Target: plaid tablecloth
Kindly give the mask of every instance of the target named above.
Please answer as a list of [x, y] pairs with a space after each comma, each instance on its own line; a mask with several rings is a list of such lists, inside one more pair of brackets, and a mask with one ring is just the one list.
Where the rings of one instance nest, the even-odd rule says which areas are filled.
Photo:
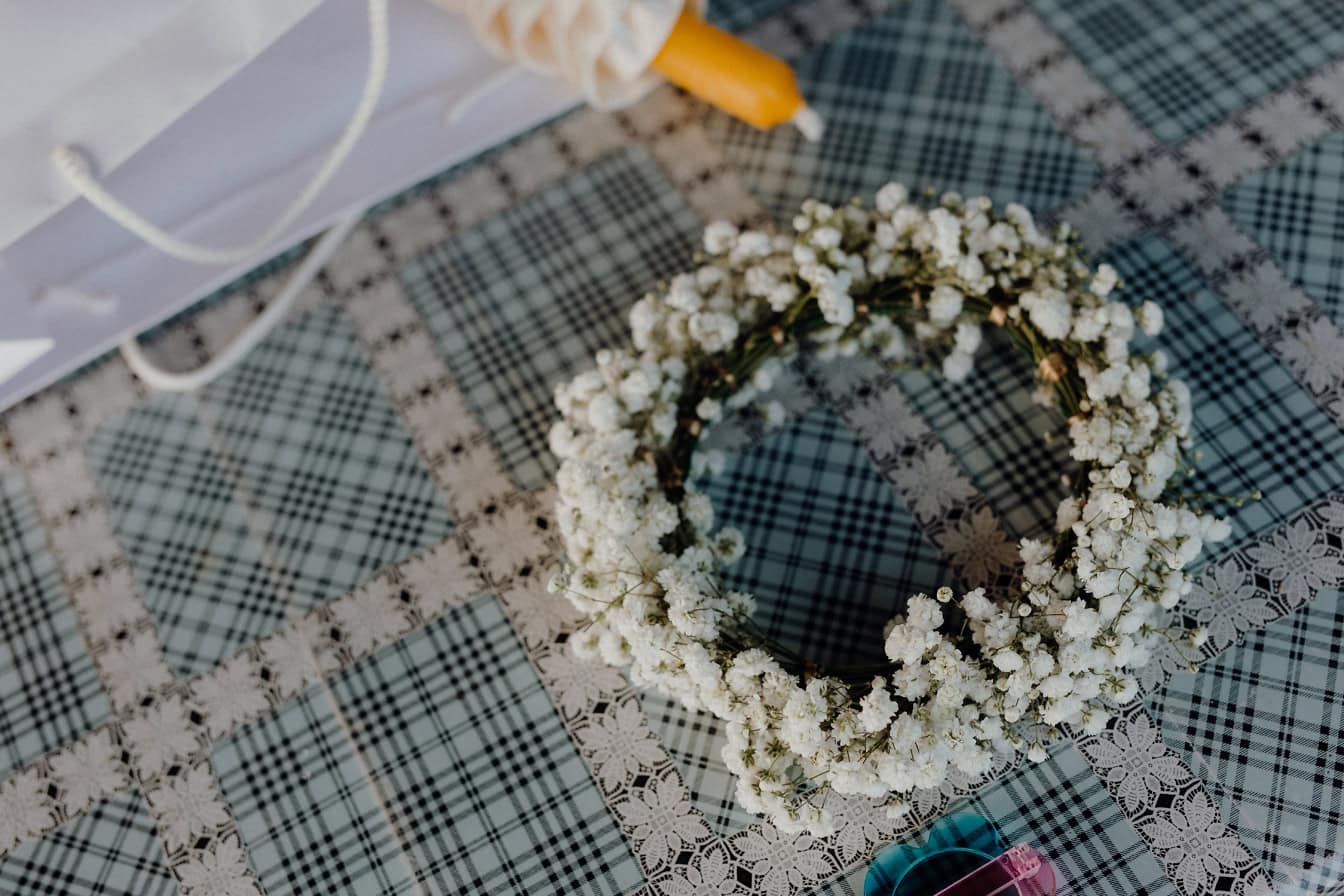
[[[1339, 893], [1344, 885], [1344, 609], [1344, 26], [1339, 0], [909, 0], [886, 7], [864, 0], [722, 3], [721, 20], [795, 60], [804, 89], [830, 124], [823, 142], [749, 130], [668, 89], [617, 116], [579, 110], [383, 205], [359, 228], [286, 325], [224, 379], [189, 397], [151, 394], [112, 356], [3, 415], [0, 467], [0, 894], [449, 893], [856, 894], [872, 852], [946, 812], [970, 808], [1054, 857], [1071, 894]], [[842, 830], [826, 840], [782, 834], [736, 806], [715, 720], [631, 689], [619, 672], [574, 661], [565, 647], [575, 616], [542, 588], [557, 547], [549, 516], [551, 388], [624, 333], [624, 309], [654, 281], [683, 267], [706, 219], [778, 220], [808, 194], [843, 200], [892, 180], [1023, 202], [1077, 227], [1091, 252], [1119, 268], [1131, 300], [1159, 300], [1170, 321], [1161, 343], [1194, 392], [1200, 487], [1215, 494], [1263, 493], [1234, 516], [1234, 539], [1206, 560], [1182, 621], [1211, 631], [1200, 653], [1171, 648], [1152, 665], [1141, 697], [1103, 734], [1057, 745], [1043, 764], [1003, 764], [989, 777], [919, 794], [915, 819], [899, 827], [858, 801], [844, 807]], [[763, 623], [819, 658], [877, 650], [876, 630], [908, 592], [1006, 574], [1013, 541], [1051, 518], [1062, 451], [1041, 439], [1056, 423], [1027, 400], [1028, 371], [991, 351], [965, 386], [857, 365], [800, 364], [779, 388], [793, 420], [769, 436], [739, 424], [716, 434], [734, 458], [712, 489], [721, 516], [746, 530], [750, 553], [732, 577], [761, 596]], [[198, 364], [262, 309], [295, 261], [291, 252], [155, 332], [150, 348], [172, 364]]]

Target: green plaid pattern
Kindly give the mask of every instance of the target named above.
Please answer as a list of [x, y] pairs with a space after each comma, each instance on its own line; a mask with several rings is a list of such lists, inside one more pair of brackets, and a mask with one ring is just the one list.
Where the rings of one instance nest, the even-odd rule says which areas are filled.
[[184, 678], [203, 672], [284, 622], [284, 602], [266, 570], [262, 549], [236, 496], [235, 487], [198, 416], [194, 398], [161, 395], [109, 423], [92, 438], [88, 450], [90, 465], [103, 490], [117, 536], [129, 557], [136, 583], [158, 627], [166, 661]]
[[338, 307], [322, 307], [277, 330], [232, 371], [204, 390], [202, 401], [217, 444], [239, 475], [240, 487], [264, 520], [269, 547], [302, 608], [347, 592], [383, 568], [441, 540], [453, 525], [440, 492], [421, 462], [409, 434], [388, 393], [366, 361], [350, 324]]
[[0, 860], [0, 892], [22, 896], [49, 894], [64, 896], [177, 896], [179, 887], [170, 872], [153, 823], [139, 795], [123, 792], [96, 805], [86, 814], [72, 820], [38, 840], [25, 843]]
[[[1059, 478], [1062, 471], [1069, 470], [1068, 445], [1058, 413], [1035, 404], [1029, 396], [1034, 374], [1030, 364], [991, 328], [987, 333], [989, 344], [976, 355], [975, 368], [965, 383], [951, 383], [939, 375], [916, 371], [901, 373], [897, 379], [903, 391], [994, 509], [997, 516], [1013, 536], [1020, 537], [1053, 530], [1056, 506], [1067, 493]], [[1043, 436], [1051, 432], [1060, 437], [1047, 444]]]
[[459, 387], [496, 446], [508, 472], [525, 488], [541, 488], [556, 469], [546, 444], [546, 434], [554, 420], [553, 387], [592, 365], [594, 351], [628, 338], [626, 315], [630, 303], [662, 277], [686, 267], [701, 224], [644, 149], [631, 148], [607, 157], [402, 267], [401, 276], [407, 293], [437, 341]]
[[454, 610], [432, 626], [387, 648], [345, 673], [334, 685], [336, 696], [355, 733], [358, 747], [393, 814], [427, 891], [447, 893], [622, 893], [634, 890], [642, 880], [639, 867], [495, 598], [486, 597]]
[[292, 701], [275, 716], [246, 727], [213, 750], [211, 760], [266, 895], [332, 893], [408, 894], [419, 890], [396, 835], [383, 816], [378, 795], [340, 722], [337, 710], [322, 687], [316, 687]]
[[1112, 252], [1107, 258], [1119, 271], [1130, 301], [1157, 300], [1163, 307], [1167, 323], [1156, 344], [1170, 356], [1172, 372], [1191, 387], [1194, 406], [1194, 445], [1203, 454], [1191, 485], [1195, 491], [1240, 496], [1260, 488], [1264, 498], [1242, 505], [1230, 518], [1234, 535], [1217, 550], [1206, 550], [1205, 561], [1247, 538], [1281, 524], [1344, 483], [1344, 435], [1286, 369], [1257, 340], [1233, 312], [1202, 283], [1198, 275], [1159, 237], [1145, 236]]
[[726, 0], [726, 2], [711, 2], [707, 11], [708, 19], [719, 27], [734, 31], [739, 31], [752, 25], [793, 5], [798, 0]]
[[1344, 134], [1333, 134], [1305, 148], [1279, 166], [1250, 175], [1227, 192], [1220, 201], [1230, 217], [1271, 254], [1291, 280], [1302, 285], [1313, 300], [1325, 308], [1337, 324], [1344, 325], [1344, 258], [1339, 251], [1344, 242]]
[[912, 0], [898, 4], [878, 20], [847, 33], [795, 62], [803, 95], [827, 121], [826, 135], [814, 145], [786, 126], [765, 133], [716, 113], [709, 122], [730, 161], [743, 175], [756, 197], [777, 217], [792, 215], [805, 197], [818, 196], [841, 202], [854, 195], [868, 196], [890, 180], [972, 194], [986, 193], [1001, 201], [1018, 201], [1043, 211], [1081, 194], [1096, 180], [1095, 165], [1057, 129], [1033, 98], [1019, 87], [987, 48], [979, 44], [950, 6], [938, 0]]
[[882, 662], [882, 628], [912, 592], [932, 590], [951, 579], [940, 555], [839, 417], [824, 407], [797, 418], [744, 453], [732, 456], [725, 473], [706, 482], [705, 490], [714, 501], [718, 524], [737, 527], [743, 531], [747, 547], [745, 557], [725, 572], [725, 586], [755, 594], [758, 604], [754, 619], [773, 639], [822, 665]]
[[1344, 6], [1333, 0], [1281, 0], [1251, 4], [1238, 0], [1204, 0], [1195, 4], [1176, 0], [1031, 0], [1031, 4], [1083, 62], [1159, 139], [1169, 142], [1185, 137], [1301, 77], [1344, 52]]
[[91, 660], [87, 654], [36, 512], [17, 475], [0, 475], [0, 777], [85, 733], [108, 717], [110, 710]]
[[[1164, 740], [1184, 756], [1192, 769], [1204, 779], [1225, 820], [1237, 830], [1248, 847], [1263, 860], [1280, 893], [1320, 893], [1339, 883], [1340, 839], [1344, 818], [1344, 681], [1339, 646], [1344, 639], [1344, 613], [1338, 593], [1326, 593], [1312, 603], [1254, 633], [1197, 672], [1177, 674], [1154, 703], [1157, 716], [1162, 719]], [[1337, 537], [1332, 537], [1334, 550], [1342, 548]]]
[[[1025, 762], [976, 794], [964, 806], [994, 822], [1008, 844], [1030, 843], [1049, 857], [1064, 882], [1059, 892], [1104, 896], [1173, 896], [1177, 893], [1146, 846], [1079, 751], [1069, 743], [1056, 747], [1044, 763]], [[947, 808], [948, 814], [959, 810], [956, 802]]]
[[669, 756], [676, 762], [678, 770], [691, 795], [692, 802], [717, 834], [727, 836], [758, 821], [757, 817], [741, 808], [735, 798], [736, 781], [722, 760], [722, 750], [727, 741], [723, 722], [706, 711], [691, 712], [677, 702], [655, 692], [641, 692], [638, 697], [650, 728], [663, 744]]
[[[788, 127], [762, 133], [712, 112], [703, 119], [728, 168], [780, 219], [809, 194], [842, 201], [892, 180], [1023, 202], [1045, 213], [1085, 196], [1099, 178], [1092, 148], [1074, 145], [1019, 81], [1062, 105], [1047, 71], [1008, 71], [997, 54], [1044, 38], [1018, 26], [1029, 5], [1159, 140], [1171, 142], [1215, 123], [1273, 164], [1217, 197], [1224, 211], [1326, 312], [1341, 322], [1344, 142], [1330, 135], [1280, 161], [1280, 156], [1344, 112], [1324, 80], [1291, 102], [1314, 103], [1311, 122], [1290, 134], [1258, 133], [1283, 118], [1261, 100], [1344, 51], [1344, 8], [1336, 1], [1014, 0], [966, 10], [981, 36], [939, 0], [911, 0], [820, 47], [814, 29], [867, 18], [866, 5], [842, 0], [778, 16], [759, 34], [809, 51], [797, 64], [801, 88], [829, 123], [825, 140], [809, 145]], [[498, 602], [486, 596], [372, 655], [214, 744], [209, 757], [265, 893], [647, 893], [633, 846], [576, 748]], [[449, 533], [454, 523], [343, 311], [330, 303], [294, 318], [227, 376], [194, 397], [139, 396], [86, 441], [89, 464], [169, 662], [182, 677], [199, 674], [278, 627], [283, 617], [352, 590]], [[545, 443], [554, 385], [590, 365], [594, 350], [625, 341], [630, 301], [689, 262], [702, 223], [662, 166], [638, 144], [579, 168], [572, 130], [526, 145], [528, 134], [386, 201], [318, 281], [328, 294], [352, 297], [397, 258], [412, 258], [394, 269], [476, 417], [518, 485], [541, 489], [555, 469]], [[1061, 422], [1028, 401], [1030, 370], [1016, 355], [987, 346], [969, 383], [957, 386], [921, 373], [835, 375], [783, 395], [798, 415], [779, 432], [743, 426], [727, 474], [707, 484], [722, 523], [743, 528], [750, 550], [728, 582], [758, 594], [761, 625], [823, 663], [880, 656], [880, 627], [908, 593], [947, 582], [947, 568], [884, 479], [916, 446], [867, 452], [839, 416], [880, 389], [899, 386], [1015, 536], [1037, 532], [1052, 522], [1067, 445], [1040, 439]], [[1337, 888], [1344, 801], [1338, 649], [1344, 614], [1330, 592], [1149, 698], [1165, 731], [1285, 893]], [[1158, 343], [1195, 393], [1199, 491], [1265, 496], [1238, 510], [1226, 552], [1344, 488], [1344, 432], [1163, 236], [1148, 234], [1110, 251], [1132, 301], [1160, 301], [1170, 323]], [[106, 720], [110, 713], [20, 476], [0, 474], [0, 778]], [[1009, 840], [1038, 844], [1060, 867], [1066, 892], [1150, 896], [1176, 892], [1152, 850], [1074, 746], [1063, 744], [1043, 765], [1024, 763], [971, 797], [952, 801], [996, 820]], [[0, 860], [0, 893], [170, 894], [178, 891], [140, 796], [126, 791]], [[712, 829], [727, 836], [756, 821], [736, 805], [717, 720], [641, 693], [643, 711]], [[148, 335], [190, 358], [259, 304], [302, 247], [278, 257]], [[740, 31], [782, 11], [790, 0], [713, 2], [714, 21]], [[647, 141], [664, 136], [642, 108], [604, 125]], [[827, 896], [857, 896], [862, 866], [812, 890]], [[424, 252], [426, 219], [449, 231], [469, 217], [472, 228]], [[227, 301], [245, 313], [192, 318]], [[79, 551], [73, 528], [60, 533], [61, 550]], [[1, 464], [30, 461], [0, 443]], [[387, 219], [415, 197], [418, 213]], [[670, 859], [674, 869], [692, 860], [690, 847]], [[738, 870], [739, 890], [761, 881]]]

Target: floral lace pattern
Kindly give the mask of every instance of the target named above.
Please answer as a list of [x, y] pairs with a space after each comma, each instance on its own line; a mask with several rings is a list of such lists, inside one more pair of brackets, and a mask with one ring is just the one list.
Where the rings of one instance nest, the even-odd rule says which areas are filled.
[[1229, 878], [1235, 880], [1230, 891], [1240, 896], [1273, 892], [1257, 861], [1223, 820], [1202, 786], [1185, 764], [1162, 740], [1159, 728], [1142, 708], [1136, 707], [1125, 714], [1106, 732], [1079, 740], [1079, 747], [1121, 805], [1135, 827], [1183, 894], [1206, 894], [1229, 891], [1222, 882]]

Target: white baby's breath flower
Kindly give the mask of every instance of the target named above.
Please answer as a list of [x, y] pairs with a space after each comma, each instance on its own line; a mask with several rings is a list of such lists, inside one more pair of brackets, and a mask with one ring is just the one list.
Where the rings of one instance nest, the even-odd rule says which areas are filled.
[[1102, 263], [1098, 266], [1090, 285], [1091, 291], [1100, 298], [1107, 298], [1118, 282], [1118, 275], [1116, 271], [1111, 265]]
[[705, 251], [713, 255], [722, 255], [728, 251], [737, 237], [738, 231], [737, 227], [727, 221], [716, 221], [706, 227], [703, 243]]
[[875, 200], [876, 210], [883, 215], [890, 215], [907, 202], [909, 194], [907, 189], [904, 185], [892, 182], [886, 184], [878, 190]]
[[1041, 290], [1024, 293], [1019, 301], [1020, 306], [1027, 312], [1032, 323], [1045, 337], [1057, 340], [1067, 338], [1072, 322], [1072, 307], [1068, 296], [1059, 289], [1049, 287]]
[[1152, 301], [1145, 301], [1140, 308], [1136, 316], [1138, 324], [1144, 333], [1149, 336], [1157, 336], [1163, 328], [1164, 316], [1161, 307]]
[[969, 375], [972, 368], [973, 360], [970, 354], [959, 351], [953, 351], [943, 358], [942, 371], [944, 376], [949, 382], [958, 383], [964, 381]]
[[929, 320], [938, 327], [947, 327], [961, 314], [964, 298], [960, 292], [950, 286], [940, 285], [933, 290], [928, 303]]
[[787, 420], [788, 415], [787, 410], [781, 402], [777, 401], [772, 401], [765, 404], [762, 408], [762, 418], [767, 427], [776, 428], [783, 425]]
[[722, 415], [722, 407], [721, 403], [710, 398], [706, 397], [697, 404], [695, 409], [697, 417], [706, 422], [713, 422], [718, 420]]
[[962, 352], [969, 356], [976, 352], [982, 341], [982, 333], [981, 328], [978, 324], [970, 322], [962, 322], [957, 325], [955, 336], [955, 348], [957, 352]]

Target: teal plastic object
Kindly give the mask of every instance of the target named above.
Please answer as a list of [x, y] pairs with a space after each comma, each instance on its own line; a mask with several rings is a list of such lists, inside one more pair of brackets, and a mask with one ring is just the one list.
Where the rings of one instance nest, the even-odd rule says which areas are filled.
[[991, 822], [977, 815], [965, 813], [946, 817], [934, 823], [919, 843], [892, 844], [880, 851], [869, 868], [864, 887], [864, 896], [1029, 896], [1054, 896], [1055, 876], [1049, 861], [1030, 846], [1023, 844], [1009, 847]]

